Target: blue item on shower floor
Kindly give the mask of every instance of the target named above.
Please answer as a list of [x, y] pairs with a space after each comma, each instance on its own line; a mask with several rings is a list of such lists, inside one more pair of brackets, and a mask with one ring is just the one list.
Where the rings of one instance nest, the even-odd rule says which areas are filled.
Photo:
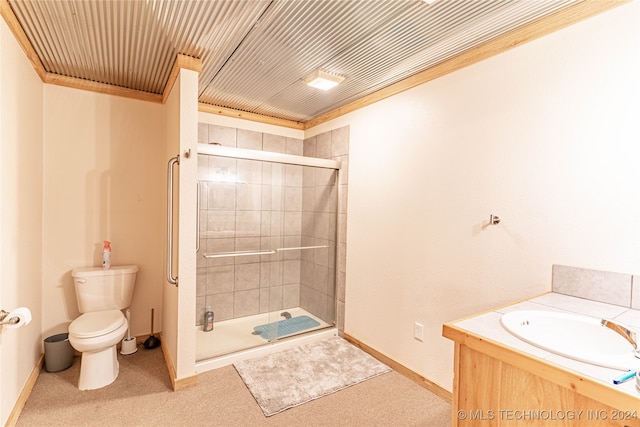
[[254, 334], [256, 334], [267, 340], [281, 337], [303, 331], [320, 325], [321, 324], [309, 316], [303, 315], [258, 326], [254, 327]]

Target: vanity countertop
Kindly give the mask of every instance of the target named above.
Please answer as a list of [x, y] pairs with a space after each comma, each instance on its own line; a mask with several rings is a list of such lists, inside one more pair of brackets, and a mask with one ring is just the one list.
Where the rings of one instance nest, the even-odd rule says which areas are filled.
[[640, 310], [637, 310], [556, 293], [548, 293], [528, 300], [453, 322], [444, 325], [444, 336], [454, 339], [448, 328], [471, 334], [482, 340], [488, 340], [524, 355], [540, 359], [553, 365], [558, 366], [576, 374], [576, 378], [589, 378], [604, 386], [638, 399], [638, 405], [640, 405], [640, 391], [636, 387], [634, 379], [618, 385], [614, 385], [612, 379], [620, 375], [622, 371], [593, 365], [560, 356], [524, 342], [510, 333], [501, 326], [500, 319], [503, 314], [517, 310], [539, 310], [569, 312], [600, 318], [604, 318], [628, 325], [636, 330], [640, 330]]

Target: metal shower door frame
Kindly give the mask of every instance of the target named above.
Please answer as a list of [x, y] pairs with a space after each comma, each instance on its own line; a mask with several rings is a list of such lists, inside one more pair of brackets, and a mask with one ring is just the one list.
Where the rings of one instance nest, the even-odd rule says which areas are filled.
[[[339, 186], [342, 163], [340, 160], [326, 159], [265, 151], [262, 151], [230, 147], [214, 144], [207, 144], [199, 143], [197, 147], [197, 154], [224, 157], [238, 159], [262, 161], [292, 165], [305, 166], [336, 170], [336, 186]], [[311, 246], [309, 247], [289, 247], [269, 249], [264, 251], [241, 251], [237, 252], [202, 254], [206, 258], [235, 257], [253, 255], [271, 254], [284, 251], [314, 249], [318, 246]], [[339, 229], [340, 197], [337, 197], [336, 204], [336, 223], [334, 240], [336, 248], [334, 252], [335, 260], [335, 268], [334, 287], [337, 283], [339, 273], [338, 262], [339, 238]], [[198, 228], [196, 240], [196, 247], [200, 249], [200, 233]], [[337, 313], [337, 295], [334, 299], [334, 317]], [[200, 198], [198, 195], [197, 212], [200, 212]]]

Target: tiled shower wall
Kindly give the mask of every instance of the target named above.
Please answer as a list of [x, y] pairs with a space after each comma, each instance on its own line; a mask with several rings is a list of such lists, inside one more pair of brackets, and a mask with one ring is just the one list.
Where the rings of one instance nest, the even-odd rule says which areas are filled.
[[200, 249], [198, 255], [196, 324], [202, 324], [205, 306], [212, 306], [217, 321], [299, 306], [330, 322], [336, 319], [334, 298], [335, 258], [333, 249], [320, 249], [241, 257], [205, 259], [201, 254], [297, 246], [328, 245], [333, 248], [337, 230], [339, 255], [338, 296], [340, 301], [337, 317], [339, 326], [343, 323], [345, 262], [344, 256], [346, 228], [346, 175], [348, 156], [348, 127], [332, 131], [304, 141], [275, 135], [201, 123], [199, 129], [199, 143], [217, 143], [227, 146], [343, 160], [343, 165], [338, 192], [342, 203], [337, 226], [335, 222], [335, 174], [329, 170], [246, 160], [199, 155], [198, 174], [200, 190]]
[[[337, 267], [336, 297], [337, 301], [336, 324], [339, 330], [344, 330], [345, 297], [347, 260], [346, 259], [347, 237], [348, 185], [349, 155], [349, 126], [339, 128], [325, 132], [304, 140], [303, 151], [303, 156], [315, 157], [342, 161], [338, 184], [338, 191], [337, 242], [336, 249], [338, 253], [336, 259]], [[305, 299], [305, 288], [304, 285], [301, 289], [301, 300]]]

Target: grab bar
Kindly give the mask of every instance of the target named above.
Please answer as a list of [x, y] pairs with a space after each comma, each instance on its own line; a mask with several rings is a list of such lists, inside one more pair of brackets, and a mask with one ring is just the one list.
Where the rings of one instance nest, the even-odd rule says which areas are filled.
[[179, 165], [180, 156], [178, 156], [171, 158], [168, 163], [167, 182], [167, 261], [166, 278], [168, 282], [177, 286], [178, 284], [178, 279], [177, 274], [174, 278], [173, 269], [173, 165]]
[[318, 246], [291, 247], [273, 249], [250, 251], [237, 251], [229, 252], [211, 253], [207, 253], [203, 254], [203, 258], [214, 258], [237, 257], [244, 256], [265, 255], [269, 255], [284, 251], [303, 250], [325, 248], [329, 248], [329, 245], [322, 245]]

